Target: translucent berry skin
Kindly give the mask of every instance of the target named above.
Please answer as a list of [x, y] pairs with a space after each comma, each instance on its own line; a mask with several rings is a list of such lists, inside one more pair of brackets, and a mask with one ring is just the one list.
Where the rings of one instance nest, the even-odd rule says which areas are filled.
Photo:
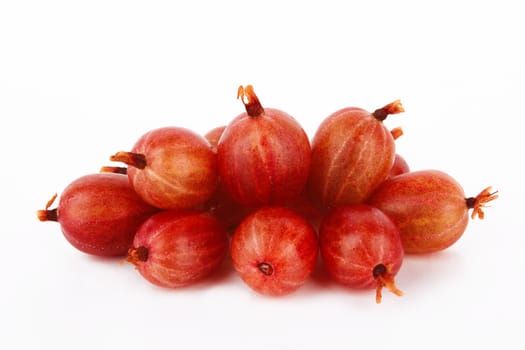
[[176, 288], [186, 286], [200, 281], [218, 269], [227, 255], [229, 241], [227, 233], [223, 225], [209, 213], [201, 211], [164, 211], [152, 216], [140, 227], [135, 236], [132, 247], [128, 253], [128, 261], [134, 264], [141, 275], [147, 280], [155, 285], [168, 288]]
[[398, 113], [402, 111], [399, 100], [372, 113], [360, 108], [350, 107], [341, 109], [328, 116], [319, 126], [312, 140], [312, 156], [308, 186], [308, 192], [313, 201], [328, 209], [341, 205], [362, 203], [388, 175], [393, 165], [395, 153], [394, 139], [391, 133], [382, 123], [382, 119], [373, 114], [380, 114], [383, 119], [390, 113]]
[[306, 134], [298, 122], [288, 114], [280, 110], [271, 108], [262, 108], [251, 87], [248, 86], [239, 93], [244, 97], [248, 97], [249, 101], [245, 103], [246, 111], [235, 118], [228, 124], [221, 137], [217, 149], [218, 163], [220, 178], [225, 188], [235, 201], [245, 206], [258, 206], [283, 204], [298, 195], [303, 191], [308, 175], [311, 153], [309, 140]]
[[318, 243], [316, 234], [311, 226], [301, 215], [286, 207], [264, 207], [252, 213], [240, 223], [233, 235], [231, 245], [231, 255], [235, 269], [245, 283], [251, 288], [260, 294], [272, 296], [282, 296], [294, 292], [306, 283], [314, 268], [318, 254]]
[[321, 224], [319, 236], [320, 254], [327, 271], [334, 280], [348, 287], [364, 289], [382, 287], [397, 274], [402, 265], [404, 253], [399, 231], [393, 222], [386, 215], [376, 208], [363, 204], [341, 206], [332, 210], [326, 215]]
[[392, 177], [385, 181], [370, 198], [367, 202], [383, 211], [393, 220], [400, 230], [404, 248], [406, 253], [430, 253], [448, 248], [460, 238], [466, 229], [469, 219], [469, 206], [463, 189], [459, 183], [449, 175], [439, 170], [419, 170]]
[[216, 189], [218, 176], [216, 156], [207, 140], [202, 136], [190, 130], [179, 127], [165, 127], [152, 130], [140, 137], [130, 152], [119, 152], [109, 159], [116, 161], [122, 161], [128, 164], [128, 177], [134, 189], [145, 201], [156, 207], [169, 210], [182, 209], [192, 209], [201, 205], [210, 198]]
[[150, 216], [159, 210], [144, 202], [135, 192], [130, 185], [128, 179], [125, 175], [113, 173], [97, 173], [83, 176], [70, 183], [61, 194], [57, 209], [38, 210], [38, 216], [41, 221], [58, 221], [65, 237], [72, 246], [85, 253], [98, 256], [122, 256], [126, 254], [132, 243], [135, 233], [140, 225]]

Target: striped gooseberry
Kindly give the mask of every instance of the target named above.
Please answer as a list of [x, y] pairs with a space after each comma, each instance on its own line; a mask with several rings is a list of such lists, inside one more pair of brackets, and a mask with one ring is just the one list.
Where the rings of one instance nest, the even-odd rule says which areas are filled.
[[163, 209], [193, 209], [199, 207], [211, 197], [217, 186], [217, 167], [216, 156], [207, 140], [202, 136], [188, 129], [180, 127], [162, 127], [143, 134], [135, 144], [130, 152], [120, 151], [110, 157], [111, 161], [123, 162], [128, 165], [127, 173], [131, 184], [135, 190], [145, 201], [154, 206]]
[[103, 172], [81, 176], [70, 183], [61, 193], [57, 207], [50, 209], [57, 195], [48, 202], [44, 210], [37, 210], [37, 216], [40, 221], [54, 221], [58, 222], [65, 237], [70, 244], [79, 250], [90, 255], [105, 256], [120, 256], [125, 255], [132, 243], [136, 230], [146, 219], [159, 210], [145, 202], [136, 194], [125, 175], [111, 172]]
[[431, 169], [414, 171], [398, 175], [385, 180], [366, 202], [378, 208], [386, 214], [393, 220], [400, 231], [405, 253], [429, 253], [445, 249], [455, 243], [465, 232], [469, 219], [469, 210], [472, 209], [471, 218], [484, 218], [483, 208], [485, 204], [497, 198], [497, 194], [488, 187], [482, 191], [475, 197], [466, 197], [462, 186], [450, 175], [440, 170]]
[[376, 302], [380, 304], [382, 296], [381, 290], [385, 287], [398, 296], [403, 294], [395, 285], [394, 278], [402, 266], [404, 253], [399, 231], [395, 224], [383, 213], [379, 209], [363, 204], [340, 206], [329, 211], [321, 224], [319, 239], [321, 257], [324, 265], [330, 276], [336, 281], [351, 288], [360, 289], [376, 288]]

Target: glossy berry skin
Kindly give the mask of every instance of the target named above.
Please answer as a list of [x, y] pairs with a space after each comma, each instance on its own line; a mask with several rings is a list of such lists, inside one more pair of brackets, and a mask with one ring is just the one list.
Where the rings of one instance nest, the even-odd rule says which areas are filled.
[[225, 188], [235, 201], [245, 206], [281, 205], [300, 194], [303, 190], [307, 179], [310, 163], [311, 151], [308, 137], [298, 122], [288, 114], [280, 110], [262, 107], [251, 86], [240, 87], [238, 93], [246, 107], [246, 111], [235, 118], [228, 124], [221, 137], [217, 149], [219, 175]]
[[386, 287], [396, 294], [401, 295], [400, 291], [394, 285], [393, 278], [401, 268], [404, 254], [399, 231], [393, 222], [386, 215], [376, 208], [363, 204], [341, 206], [330, 211], [322, 221], [319, 236], [320, 251], [323, 264], [331, 277], [336, 281], [348, 287], [361, 289], [376, 288], [377, 292], [376, 298], [377, 302], [381, 302], [381, 288]]
[[341, 109], [328, 116], [319, 126], [312, 140], [312, 158], [308, 186], [308, 192], [313, 201], [320, 204], [323, 208], [328, 209], [341, 205], [362, 203], [388, 175], [393, 165], [395, 153], [394, 137], [382, 122], [387, 115], [403, 112], [400, 101], [396, 101], [372, 113], [360, 108], [350, 107]]
[[281, 296], [294, 292], [304, 284], [312, 273], [318, 256], [318, 243], [316, 234], [308, 222], [300, 215], [291, 209], [283, 207], [264, 207], [256, 211], [243, 220], [233, 234], [231, 245], [231, 255], [235, 269], [246, 284], [258, 293], [273, 296]]
[[133, 247], [128, 250], [128, 261], [134, 264], [141, 275], [150, 282], [158, 286], [169, 288], [176, 288], [186, 286], [198, 282], [216, 271], [227, 256], [229, 239], [225, 229], [221, 223], [209, 213], [201, 211], [164, 211], [150, 217], [138, 230], [133, 242]]
[[370, 198], [367, 202], [383, 211], [393, 220], [400, 231], [405, 253], [430, 253], [448, 248], [460, 238], [466, 229], [469, 219], [469, 209], [474, 209], [473, 214], [483, 216], [482, 208], [485, 203], [496, 198], [495, 194], [490, 192], [490, 188], [486, 189], [476, 197], [466, 198], [463, 188], [456, 180], [446, 173], [438, 170], [419, 170], [392, 177], [385, 181]]
[[123, 162], [128, 165], [128, 177], [135, 191], [147, 202], [156, 207], [169, 210], [182, 209], [192, 209], [201, 205], [210, 198], [216, 189], [218, 176], [216, 156], [207, 140], [202, 136], [190, 130], [179, 127], [165, 127], [152, 130], [141, 136], [130, 152], [119, 152], [109, 158], [110, 160]]
[[146, 219], [159, 210], [144, 202], [135, 192], [130, 185], [128, 179], [125, 175], [113, 173], [96, 173], [83, 176], [70, 183], [61, 194], [57, 208], [49, 209], [55, 197], [48, 204], [45, 210], [37, 211], [38, 218], [42, 221], [58, 221], [65, 237], [72, 246], [85, 253], [98, 256], [121, 256], [125, 255], [132, 243], [136, 230]]

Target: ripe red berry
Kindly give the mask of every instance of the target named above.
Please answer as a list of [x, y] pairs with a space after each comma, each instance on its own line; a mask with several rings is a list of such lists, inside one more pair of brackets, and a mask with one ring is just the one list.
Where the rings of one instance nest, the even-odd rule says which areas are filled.
[[380, 209], [393, 220], [400, 230], [404, 248], [406, 253], [428, 253], [445, 249], [457, 241], [465, 231], [468, 223], [468, 209], [473, 209], [471, 217], [479, 216], [482, 220], [484, 216], [482, 208], [488, 202], [497, 198], [496, 194], [488, 187], [475, 197], [466, 198], [464, 191], [460, 184], [448, 174], [437, 170], [421, 170], [403, 174], [387, 179], [369, 199], [368, 203]]
[[324, 265], [330, 276], [338, 282], [352, 288], [376, 288], [376, 303], [381, 302], [381, 291], [384, 286], [397, 295], [403, 295], [394, 284], [394, 277], [401, 267], [403, 259], [403, 250], [399, 231], [395, 225], [386, 215], [376, 208], [362, 204], [342, 206], [331, 210], [323, 220], [321, 224], [319, 240], [321, 257]]
[[158, 210], [144, 202], [134, 191], [125, 175], [113, 173], [97, 173], [83, 176], [73, 181], [65, 188], [55, 209], [49, 209], [55, 199], [56, 195], [47, 203], [45, 210], [37, 211], [38, 219], [42, 221], [56, 221], [60, 224], [62, 232], [71, 245], [85, 253], [100, 256], [114, 256], [125, 255], [133, 240], [136, 230], [146, 219]]
[[371, 113], [360, 108], [350, 107], [339, 110], [327, 117], [319, 126], [312, 140], [312, 158], [309, 178], [307, 187], [312, 200], [325, 208], [330, 208], [346, 204], [354, 204], [363, 202], [382, 181], [386, 179], [394, 161], [395, 151], [394, 137], [382, 122], [389, 114], [396, 114], [404, 111], [399, 100]]
[[228, 236], [222, 224], [209, 213], [200, 211], [165, 211], [154, 215], [144, 222], [137, 232], [133, 242], [133, 246], [129, 250], [127, 260], [135, 265], [140, 274], [147, 280], [153, 284], [164, 287], [173, 288], [189, 285], [201, 280], [217, 270], [227, 256], [228, 248]]
[[231, 255], [235, 269], [246, 284], [258, 293], [275, 296], [281, 296], [295, 291], [303, 285], [312, 273], [318, 256], [318, 246], [317, 237], [312, 227], [303, 217], [294, 211], [284, 207], [265, 207], [256, 211], [243, 220], [233, 234], [231, 245]]
[[219, 141], [217, 150], [219, 174], [224, 187], [233, 198], [239, 203], [246, 206], [259, 206], [271, 204], [282, 204], [300, 194], [303, 190], [307, 179], [310, 162], [311, 152], [309, 140], [306, 134], [298, 122], [288, 114], [278, 109], [263, 108], [253, 90], [252, 86], [239, 87], [238, 94], [245, 106], [246, 112], [241, 114], [232, 120], [224, 131]]
[[404, 158], [400, 155], [396, 153], [395, 156], [393, 165], [389, 173], [388, 177], [390, 177], [398, 175], [409, 172], [410, 168], [408, 164]]
[[217, 168], [216, 155], [212, 150], [208, 141], [203, 137], [190, 130], [179, 127], [166, 127], [152, 130], [140, 137], [130, 152], [119, 152], [109, 158], [109, 160], [123, 162], [128, 165], [128, 177], [135, 191], [147, 202], [154, 206], [164, 209], [190, 209], [201, 205], [210, 198], [217, 186]]

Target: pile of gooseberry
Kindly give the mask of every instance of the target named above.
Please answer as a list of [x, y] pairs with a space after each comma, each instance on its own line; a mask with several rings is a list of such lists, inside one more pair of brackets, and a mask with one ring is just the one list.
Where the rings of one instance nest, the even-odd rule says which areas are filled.
[[388, 130], [383, 123], [387, 116], [405, 112], [399, 99], [372, 112], [356, 107], [341, 108], [321, 121], [311, 141], [296, 119], [282, 110], [263, 107], [250, 84], [238, 87], [238, 96], [246, 110], [223, 126], [219, 126], [202, 135], [181, 126], [168, 126], [148, 131], [140, 137], [130, 151], [119, 151], [108, 157], [119, 166], [103, 166], [99, 172], [80, 176], [65, 188], [56, 207], [51, 209], [57, 194], [37, 214], [39, 221], [57, 221], [67, 241], [81, 252], [98, 256], [121, 256], [135, 266], [142, 277], [153, 284], [167, 288], [180, 288], [202, 280], [216, 272], [226, 259], [231, 259], [233, 267], [243, 281], [253, 290], [264, 295], [281, 296], [294, 292], [310, 278], [317, 263], [321, 262], [331, 279], [351, 289], [376, 289], [376, 302], [380, 303], [383, 287], [397, 295], [403, 295], [393, 279], [402, 267], [404, 254], [427, 254], [446, 249], [455, 243], [466, 230], [469, 218], [484, 217], [482, 208], [498, 196], [489, 186], [474, 197], [467, 197], [459, 183], [445, 172], [434, 169], [411, 171], [405, 159], [396, 152], [394, 140], [402, 134], [402, 129]]

